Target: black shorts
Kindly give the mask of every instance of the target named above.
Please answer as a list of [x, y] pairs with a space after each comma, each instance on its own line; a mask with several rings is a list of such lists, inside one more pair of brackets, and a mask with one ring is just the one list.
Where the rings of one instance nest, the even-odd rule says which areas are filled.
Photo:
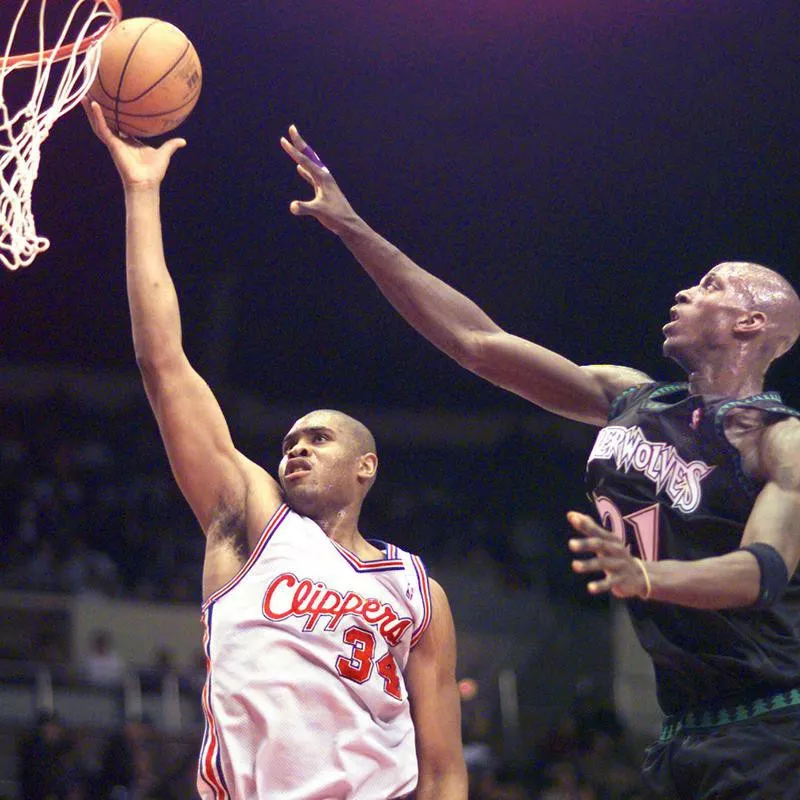
[[683, 727], [670, 737], [663, 737], [647, 749], [643, 769], [644, 784], [657, 800], [800, 800], [800, 705], [749, 718], [717, 726], [691, 728]]

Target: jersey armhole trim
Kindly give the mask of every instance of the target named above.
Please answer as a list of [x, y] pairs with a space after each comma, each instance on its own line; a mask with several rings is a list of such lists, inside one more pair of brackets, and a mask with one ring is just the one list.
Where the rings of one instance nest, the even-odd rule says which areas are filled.
[[652, 384], [635, 384], [625, 389], [617, 395], [612, 401], [610, 405], [607, 417], [607, 422], [612, 420], [621, 413], [623, 407], [628, 397], [632, 394], [640, 390], [645, 386], [652, 386], [657, 384], [650, 383]]
[[420, 590], [420, 595], [423, 606], [423, 613], [422, 618], [418, 626], [413, 631], [410, 645], [412, 649], [418, 642], [429, 626], [432, 619], [432, 604], [428, 574], [420, 557], [410, 553], [411, 561], [415, 571], [418, 585]]

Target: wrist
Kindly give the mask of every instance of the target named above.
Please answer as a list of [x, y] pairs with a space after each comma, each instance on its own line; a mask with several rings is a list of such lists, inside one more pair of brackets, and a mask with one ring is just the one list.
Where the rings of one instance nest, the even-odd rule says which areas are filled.
[[371, 230], [367, 224], [354, 212], [352, 212], [342, 219], [334, 231], [343, 241], [346, 244], [354, 243], [368, 234]]
[[149, 195], [160, 193], [161, 180], [127, 181], [123, 180], [123, 188], [126, 195], [132, 196], [142, 194]]
[[639, 558], [633, 558], [641, 572], [643, 581], [643, 587], [637, 595], [639, 598], [645, 601], [651, 599], [652, 593], [652, 585], [648, 569], [644, 561]]

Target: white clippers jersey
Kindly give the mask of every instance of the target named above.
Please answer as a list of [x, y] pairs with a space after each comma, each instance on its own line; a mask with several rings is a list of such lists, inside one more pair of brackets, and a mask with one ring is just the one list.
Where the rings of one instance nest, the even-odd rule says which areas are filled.
[[198, 773], [198, 789], [202, 800], [385, 800], [402, 796], [416, 788], [418, 772], [413, 724], [403, 675], [411, 649], [430, 623], [431, 613], [428, 579], [420, 558], [386, 544], [384, 560], [364, 562], [329, 539], [317, 524], [282, 505], [269, 522], [244, 568], [203, 606], [208, 673], [203, 699], [206, 724]]

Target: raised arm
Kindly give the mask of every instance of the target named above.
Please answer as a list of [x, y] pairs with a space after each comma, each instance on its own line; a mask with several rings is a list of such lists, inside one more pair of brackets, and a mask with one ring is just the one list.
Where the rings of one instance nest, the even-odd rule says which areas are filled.
[[432, 619], [429, 627], [411, 653], [406, 669], [406, 678], [415, 728], [419, 773], [418, 785], [414, 796], [416, 800], [467, 800], [467, 776], [461, 740], [460, 701], [456, 681], [456, 639], [452, 616], [445, 592], [439, 584], [431, 579]]
[[[582, 537], [569, 540], [572, 552], [593, 554], [590, 559], [573, 561], [573, 570], [584, 575], [603, 571], [603, 577], [591, 580], [587, 588], [593, 595], [608, 591], [618, 597], [635, 597], [703, 609], [718, 609], [747, 607], [759, 602], [768, 603], [777, 599], [783, 578], [792, 578], [800, 562], [800, 421], [790, 418], [767, 427], [761, 436], [758, 451], [759, 470], [767, 480], [756, 500], [745, 527], [740, 548], [724, 555], [692, 561], [667, 560], [643, 563], [632, 556], [626, 546], [611, 532], [599, 526], [588, 516], [570, 511], [569, 522]], [[766, 545], [764, 561], [745, 548], [753, 545]], [[769, 590], [769, 598], [761, 595], [765, 589]]]
[[282, 147], [297, 164], [299, 173], [314, 188], [314, 199], [305, 202], [293, 201], [290, 207], [293, 214], [313, 216], [341, 239], [396, 310], [424, 337], [459, 364], [492, 383], [517, 394], [537, 405], [566, 417], [597, 425], [605, 424], [610, 402], [623, 388], [650, 380], [645, 375], [629, 368], [611, 366], [581, 367], [553, 351], [504, 331], [470, 299], [419, 266], [396, 247], [369, 227], [354, 211], [327, 169], [293, 126], [289, 130], [290, 139], [281, 138]]
[[[247, 524], [248, 533], [263, 522], [279, 502], [278, 485], [263, 471], [236, 451], [220, 406], [207, 384], [192, 367], [183, 349], [178, 297], [164, 257], [160, 215], [160, 186], [172, 156], [186, 141], [174, 138], [155, 150], [133, 139], [122, 139], [111, 132], [98, 105], [85, 106], [93, 131], [109, 150], [123, 183], [126, 213], [126, 278], [135, 354], [149, 402], [156, 418], [175, 478], [205, 533], [221, 512], [252, 513], [257, 517], [253, 525]], [[252, 508], [244, 501], [251, 495], [247, 488], [259, 481], [267, 491], [258, 493], [264, 508]]]

